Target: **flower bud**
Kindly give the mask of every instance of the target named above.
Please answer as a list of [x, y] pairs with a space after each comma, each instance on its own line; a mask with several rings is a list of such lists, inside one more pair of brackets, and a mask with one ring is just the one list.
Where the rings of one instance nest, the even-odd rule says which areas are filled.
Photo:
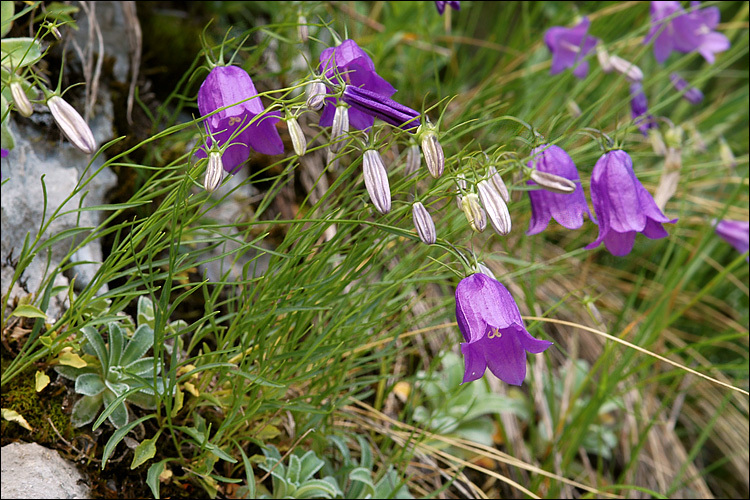
[[417, 134], [420, 140], [422, 149], [427, 167], [431, 175], [435, 178], [439, 178], [442, 174], [444, 170], [444, 154], [433, 127], [423, 129], [424, 125], [421, 125]]
[[412, 206], [413, 219], [415, 227], [420, 238], [424, 243], [430, 245], [436, 243], [436, 229], [433, 221], [428, 211], [421, 202], [415, 202]]
[[566, 103], [568, 110], [572, 117], [577, 118], [581, 117], [582, 115], [582, 111], [580, 107], [576, 102], [571, 99], [567, 99]]
[[576, 188], [576, 184], [572, 181], [566, 178], [553, 174], [535, 169], [531, 171], [530, 178], [539, 185], [545, 189], [552, 192], [564, 194], [569, 194], [574, 192]]
[[209, 192], [213, 192], [220, 184], [223, 178], [224, 171], [221, 153], [217, 151], [210, 151], [208, 155], [208, 161], [204, 179], [204, 188]]
[[722, 161], [722, 165], [726, 168], [732, 168], [736, 167], [737, 163], [732, 151], [724, 137], [720, 135], [719, 140], [719, 149], [720, 157]]
[[355, 109], [374, 117], [378, 118], [394, 126], [399, 127], [407, 131], [414, 133], [420, 125], [420, 112], [399, 103], [382, 94], [352, 85], [346, 85], [343, 94], [340, 98]]
[[54, 95], [47, 100], [47, 104], [57, 124], [65, 136], [80, 150], [88, 154], [94, 153], [96, 146], [92, 131], [77, 111], [68, 103], [59, 96]]
[[682, 97], [692, 104], [696, 105], [703, 101], [704, 96], [702, 92], [696, 88], [689, 85], [687, 81], [682, 78], [678, 73], [670, 73], [670, 80], [677, 91], [680, 92], [684, 91]]
[[15, 104], [16, 109], [23, 117], [30, 117], [33, 112], [33, 108], [20, 82], [14, 80], [10, 85], [11, 94]]
[[373, 149], [369, 149], [364, 152], [363, 159], [363, 170], [366, 189], [372, 202], [380, 213], [385, 214], [391, 211], [391, 194], [386, 170], [382, 160], [378, 152]]
[[618, 56], [609, 56], [609, 63], [614, 70], [624, 75], [630, 82], [639, 82], [643, 80], [643, 74], [640, 68], [632, 63], [623, 59]]
[[307, 97], [306, 106], [311, 110], [318, 111], [324, 107], [327, 90], [325, 85], [321, 81], [316, 81], [308, 85], [307, 90]]
[[482, 232], [486, 227], [486, 214], [484, 210], [480, 205], [478, 196], [472, 192], [462, 198], [462, 209], [472, 229], [477, 232]]
[[287, 125], [295, 153], [300, 157], [306, 154], [306, 139], [302, 130], [297, 120], [293, 117], [289, 117], [287, 120]]
[[481, 200], [487, 212], [488, 217], [493, 227], [498, 234], [505, 235], [511, 231], [511, 220], [506, 203], [503, 200], [500, 194], [487, 180], [479, 181], [477, 186]]
[[343, 103], [337, 103], [332, 125], [331, 136], [331, 141], [329, 148], [334, 152], [338, 152], [342, 142], [337, 139], [349, 132], [349, 121], [348, 106]]
[[492, 184], [497, 191], [501, 196], [505, 203], [509, 203], [510, 199], [509, 192], [501, 176], [497, 170], [495, 166], [490, 166], [488, 170], [489, 175], [489, 179]]
[[596, 47], [596, 52], [598, 61], [604, 73], [609, 73], [613, 70], [613, 66], [610, 62], [610, 56], [604, 46], [599, 43]]
[[297, 23], [298, 35], [300, 42], [305, 43], [309, 40], [309, 35], [306, 17], [300, 13], [298, 17]]
[[464, 174], [457, 174], [456, 182], [457, 182], [456, 190], [457, 192], [457, 196], [456, 201], [457, 199], [458, 208], [463, 210], [462, 200], [463, 200], [462, 192], [467, 191], [467, 183]]
[[416, 172], [420, 166], [421, 160], [421, 156], [419, 148], [416, 144], [412, 144], [408, 149], [407, 152], [405, 168], [405, 176], [409, 176]]

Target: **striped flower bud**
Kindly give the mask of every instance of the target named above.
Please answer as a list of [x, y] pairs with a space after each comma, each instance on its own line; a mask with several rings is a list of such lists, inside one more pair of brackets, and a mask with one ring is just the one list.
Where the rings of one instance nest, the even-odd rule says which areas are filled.
[[618, 56], [609, 56], [609, 63], [614, 70], [623, 75], [631, 82], [639, 82], [643, 80], [643, 74], [640, 68], [632, 63], [623, 59]]
[[421, 160], [421, 156], [419, 148], [417, 144], [413, 144], [408, 148], [407, 152], [405, 168], [405, 175], [409, 176], [416, 172], [420, 166]]
[[382, 160], [378, 152], [373, 149], [369, 149], [364, 152], [363, 159], [363, 170], [366, 189], [372, 202], [380, 213], [385, 214], [391, 211], [391, 194], [386, 170]]
[[531, 171], [530, 178], [535, 182], [548, 191], [564, 194], [573, 193], [576, 189], [576, 184], [572, 181], [566, 178], [553, 174], [535, 169]]
[[444, 154], [436, 133], [434, 127], [430, 126], [427, 129], [423, 124], [417, 132], [421, 145], [427, 167], [431, 175], [435, 178], [439, 178], [442, 174], [444, 170]]
[[495, 166], [490, 166], [488, 170], [489, 175], [489, 179], [494, 187], [498, 192], [506, 203], [510, 203], [510, 197], [509, 192], [501, 176], [497, 170]]
[[11, 94], [17, 111], [24, 117], [30, 117], [33, 112], [33, 108], [20, 82], [14, 80], [10, 85]]
[[610, 73], [613, 69], [612, 65], [610, 62], [610, 56], [608, 52], [604, 46], [599, 43], [596, 47], [596, 53], [598, 61], [604, 73]]
[[421, 202], [415, 202], [412, 206], [413, 221], [419, 237], [425, 244], [430, 245], [436, 243], [436, 230], [434, 222], [427, 210]]
[[306, 153], [306, 147], [307, 145], [305, 136], [297, 120], [293, 117], [289, 117], [286, 121], [288, 129], [295, 153], [301, 157]]
[[511, 220], [506, 203], [503, 200], [500, 194], [486, 179], [478, 183], [479, 196], [487, 212], [488, 217], [493, 227], [498, 234], [505, 235], [511, 231]]
[[59, 96], [54, 95], [47, 100], [47, 104], [57, 124], [65, 136], [79, 149], [85, 153], [90, 154], [94, 153], [96, 146], [92, 131], [78, 112], [68, 103]]
[[349, 132], [349, 121], [348, 106], [343, 103], [337, 104], [333, 120], [331, 134], [331, 142], [329, 146], [330, 150], [337, 153], [342, 143], [338, 139]]
[[323, 108], [325, 103], [326, 91], [327, 93], [326, 87], [321, 81], [316, 81], [308, 85], [307, 90], [307, 96], [306, 106], [311, 110], [318, 111]]
[[456, 182], [457, 182], [456, 190], [457, 192], [457, 200], [458, 208], [463, 210], [462, 200], [463, 200], [462, 192], [467, 191], [467, 183], [464, 174], [457, 174]]
[[208, 155], [208, 161], [204, 179], [204, 188], [209, 192], [213, 192], [220, 184], [223, 178], [223, 173], [224, 171], [221, 152], [211, 150]]
[[483, 232], [486, 227], [486, 215], [485, 211], [480, 205], [478, 196], [472, 192], [462, 198], [462, 209], [472, 229], [477, 232]]
[[341, 99], [354, 108], [373, 117], [378, 118], [392, 125], [403, 129], [413, 133], [420, 126], [419, 112], [397, 102], [382, 94], [352, 85], [346, 85]]
[[300, 13], [298, 16], [297, 24], [298, 34], [299, 39], [301, 43], [306, 43], [309, 38], [309, 34], [306, 17]]

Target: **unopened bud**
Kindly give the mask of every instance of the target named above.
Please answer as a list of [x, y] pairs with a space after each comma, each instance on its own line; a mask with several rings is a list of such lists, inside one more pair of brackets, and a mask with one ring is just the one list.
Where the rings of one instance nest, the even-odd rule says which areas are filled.
[[366, 189], [372, 202], [380, 213], [385, 214], [391, 211], [391, 196], [387, 172], [379, 153], [373, 149], [369, 149], [364, 152], [363, 159], [363, 170]]
[[307, 90], [307, 97], [306, 106], [311, 110], [318, 111], [324, 107], [327, 90], [325, 85], [321, 81], [316, 81], [308, 85]]
[[23, 117], [30, 117], [33, 112], [33, 108], [20, 82], [14, 80], [10, 85], [11, 94], [15, 104], [16, 109]]
[[435, 178], [439, 178], [442, 174], [444, 170], [444, 154], [436, 133], [432, 127], [424, 129], [424, 124], [418, 130], [417, 134], [420, 139], [422, 149], [427, 167], [431, 175]]
[[505, 235], [511, 231], [511, 220], [507, 206], [498, 192], [486, 179], [478, 183], [479, 196], [487, 212], [488, 217], [493, 227], [498, 234]]
[[59, 30], [56, 26], [52, 25], [50, 28], [50, 30], [53, 35], [57, 40], [61, 40], [62, 38], [61, 34]]
[[478, 196], [472, 192], [462, 198], [462, 209], [472, 229], [477, 232], [482, 232], [486, 227], [486, 214], [484, 210], [480, 205]]
[[572, 181], [566, 178], [553, 174], [533, 169], [530, 175], [531, 179], [546, 190], [557, 193], [565, 194], [569, 194], [574, 192], [576, 188], [576, 184]]
[[65, 136], [80, 150], [88, 154], [94, 153], [96, 146], [92, 131], [77, 111], [68, 103], [59, 96], [54, 95], [47, 100], [47, 104], [57, 124]]
[[660, 156], [665, 156], [667, 151], [661, 132], [657, 128], [653, 128], [648, 130], [648, 136], [652, 146], [654, 153]]
[[582, 116], [582, 111], [580, 107], [576, 102], [571, 99], [568, 99], [566, 103], [569, 112], [570, 112], [571, 116], [575, 118], [580, 118], [578, 117]]
[[632, 63], [623, 59], [618, 56], [609, 56], [609, 62], [613, 69], [619, 73], [623, 74], [630, 82], [639, 82], [643, 80], [643, 74], [640, 68]]
[[462, 193], [467, 191], [467, 183], [464, 174], [457, 174], [456, 182], [457, 182], [456, 190], [457, 192], [457, 196], [456, 201], [457, 199], [458, 208], [463, 210], [462, 202], [463, 198]]
[[416, 172], [420, 166], [421, 160], [421, 156], [419, 148], [417, 144], [413, 144], [408, 148], [407, 152], [405, 168], [405, 175], [409, 176]]
[[666, 132], [664, 136], [665, 142], [668, 147], [681, 148], [683, 140], [683, 131], [682, 127], [675, 125], [677, 126], [670, 127]]
[[732, 168], [736, 167], [737, 163], [732, 151], [724, 137], [720, 135], [719, 140], [719, 151], [723, 166], [727, 168]]
[[614, 69], [610, 61], [610, 56], [604, 46], [599, 43], [596, 47], [596, 52], [598, 61], [604, 73], [609, 73]]
[[332, 152], [337, 152], [342, 144], [338, 139], [349, 132], [349, 121], [348, 106], [343, 103], [337, 104], [333, 120], [331, 134], [331, 142], [329, 146]]
[[427, 210], [421, 202], [415, 202], [412, 206], [413, 221], [418, 234], [421, 240], [426, 244], [430, 245], [436, 243], [436, 230], [434, 222]]
[[309, 40], [309, 35], [306, 17], [299, 13], [297, 24], [298, 23], [297, 27], [298, 29], [298, 35], [300, 42], [305, 43]]
[[204, 180], [204, 188], [209, 192], [213, 192], [220, 184], [223, 178], [224, 171], [221, 153], [216, 151], [210, 151], [208, 155], [208, 160]]
[[306, 147], [307, 145], [305, 136], [298, 122], [294, 117], [287, 118], [287, 125], [295, 153], [301, 157], [306, 153]]
[[501, 196], [505, 202], [509, 204], [510, 198], [509, 192], [501, 176], [495, 167], [496, 166], [490, 166], [488, 170], [489, 174], [489, 179], [492, 184]]

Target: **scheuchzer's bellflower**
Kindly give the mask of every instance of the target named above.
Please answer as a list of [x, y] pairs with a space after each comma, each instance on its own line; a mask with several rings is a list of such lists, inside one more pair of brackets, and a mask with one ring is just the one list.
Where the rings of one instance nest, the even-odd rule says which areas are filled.
[[[275, 155], [283, 153], [283, 142], [275, 126], [282, 115], [278, 112], [265, 113], [265, 109], [250, 77], [245, 70], [236, 66], [215, 66], [201, 86], [198, 93], [198, 105], [201, 116], [206, 116], [218, 109], [231, 106], [208, 117], [204, 123], [208, 134], [207, 144], [196, 152], [197, 157], [205, 159], [215, 140], [219, 148], [230, 142], [229, 146], [223, 149], [222, 160], [226, 172], [235, 173], [249, 157], [251, 147], [262, 154]], [[248, 125], [258, 115], [264, 115]]]
[[585, 56], [594, 50], [599, 40], [587, 35], [590, 22], [585, 16], [580, 23], [572, 28], [568, 28], [556, 26], [551, 28], [545, 32], [544, 40], [552, 55], [550, 74], [557, 74], [568, 68], [573, 68], [573, 73], [577, 78], [582, 79], [586, 77], [589, 68], [588, 61], [584, 60]]
[[392, 125], [414, 133], [421, 124], [419, 119], [420, 113], [381, 94], [351, 85], [346, 85], [341, 99], [348, 104], [354, 109], [361, 111], [369, 115], [380, 119]]
[[657, 206], [652, 196], [643, 186], [634, 174], [631, 157], [623, 150], [613, 150], [606, 153], [597, 161], [591, 176], [591, 197], [599, 224], [599, 237], [585, 248], [590, 249], [597, 247], [603, 242], [608, 250], [615, 256], [623, 256], [629, 254], [634, 244], [636, 233], [640, 232], [650, 239], [658, 239], [668, 236], [667, 231], [662, 227], [662, 223], [675, 223], [678, 219], [668, 219]]
[[553, 344], [548, 341], [534, 339], [526, 330], [517, 305], [506, 288], [496, 280], [482, 273], [477, 273], [462, 279], [456, 290], [456, 315], [459, 328], [466, 342], [460, 344], [465, 363], [465, 372], [462, 384], [482, 378], [487, 368], [497, 377], [508, 384], [521, 385], [526, 375], [526, 352], [537, 354], [542, 352]]
[[[746, 221], [724, 219], [715, 223], [715, 230], [718, 235], [734, 247], [738, 252], [743, 253], [748, 252], [750, 245], [750, 222]], [[750, 260], [749, 256], [746, 260]]]

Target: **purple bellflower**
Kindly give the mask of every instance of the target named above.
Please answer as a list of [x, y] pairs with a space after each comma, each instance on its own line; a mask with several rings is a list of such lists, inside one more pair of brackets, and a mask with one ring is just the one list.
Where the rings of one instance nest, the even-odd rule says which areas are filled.
[[586, 34], [591, 21], [585, 16], [578, 25], [572, 28], [553, 27], [545, 32], [544, 40], [552, 55], [550, 74], [554, 75], [561, 72], [567, 68], [574, 68], [573, 73], [577, 78], [582, 79], [586, 77], [589, 68], [588, 61], [584, 60], [585, 56], [594, 50], [599, 40]]
[[548, 341], [534, 339], [526, 330], [518, 307], [506, 288], [496, 280], [482, 273], [476, 273], [461, 280], [456, 290], [456, 315], [459, 328], [466, 342], [460, 344], [465, 363], [465, 373], [462, 383], [470, 382], [481, 378], [488, 367], [494, 375], [508, 384], [521, 385], [526, 375], [526, 352], [537, 354], [542, 352], [553, 344]]
[[440, 15], [443, 15], [444, 11], [445, 11], [446, 5], [450, 6], [453, 10], [460, 11], [460, 1], [434, 1], [435, 5]]
[[[201, 147], [195, 155], [205, 159], [215, 140], [219, 148], [230, 142], [232, 143], [222, 153], [223, 170], [234, 174], [249, 157], [251, 147], [262, 154], [275, 155], [283, 153], [283, 142], [275, 126], [282, 115], [278, 112], [265, 113], [265, 109], [250, 77], [245, 70], [236, 66], [216, 66], [211, 71], [201, 86], [198, 93], [198, 105], [201, 116], [205, 116], [223, 107], [231, 106], [208, 117], [204, 123], [208, 135], [205, 148]], [[258, 115], [264, 115], [249, 126], [250, 121]], [[235, 134], [243, 128], [242, 132]]]
[[[717, 234], [735, 248], [739, 253], [747, 253], [750, 246], [750, 221], [731, 220], [725, 219], [715, 224], [715, 230]], [[745, 259], [750, 260], [750, 256]]]
[[644, 137], [648, 135], [648, 130], [652, 128], [659, 128], [653, 116], [648, 113], [648, 101], [643, 89], [641, 82], [635, 82], [630, 85], [631, 105], [631, 115]]
[[421, 123], [419, 119], [420, 113], [381, 94], [351, 85], [347, 85], [342, 96], [342, 100], [351, 106], [353, 109], [361, 111], [371, 116], [376, 117], [394, 126], [399, 127], [410, 132], [415, 133]]
[[[532, 150], [531, 154], [533, 158], [527, 165], [540, 171], [560, 176], [574, 182], [576, 186], [574, 191], [569, 194], [556, 193], [545, 190], [529, 190], [528, 192], [531, 203], [532, 215], [526, 235], [531, 235], [539, 233], [545, 229], [553, 218], [564, 227], [571, 229], [579, 229], [583, 224], [583, 214], [587, 214], [589, 218], [593, 219], [586, 201], [578, 172], [572, 159], [563, 149], [555, 145], [549, 146], [545, 144]], [[527, 181], [528, 185], [537, 185], [532, 181]]]
[[692, 104], [696, 105], [703, 101], [704, 96], [702, 92], [698, 89], [689, 85], [687, 81], [682, 78], [677, 72], [670, 74], [670, 80], [677, 91], [681, 92], [685, 91], [682, 97]]
[[[352, 39], [346, 39], [338, 46], [325, 49], [320, 56], [319, 72], [326, 74], [324, 76], [334, 82], [337, 72], [345, 83], [386, 97], [392, 96], [396, 91], [394, 87], [376, 73], [373, 61]], [[349, 109], [349, 122], [352, 127], [361, 130], [367, 130], [374, 124], [373, 116], [358, 109]], [[326, 97], [325, 106], [319, 122], [320, 126], [327, 127], [332, 125], [337, 101], [332, 97]]]
[[653, 40], [653, 47], [654, 55], [659, 63], [664, 63], [673, 50], [684, 53], [699, 52], [711, 65], [715, 60], [715, 53], [727, 50], [731, 44], [725, 35], [712, 30], [718, 25], [720, 14], [718, 7], [711, 7], [704, 9], [697, 9], [701, 2], [691, 2], [691, 6], [696, 9], [689, 13], [685, 13], [679, 1], [652, 1], [650, 10], [652, 26], [643, 43], [647, 44]]
[[635, 239], [636, 233], [641, 232], [650, 239], [659, 239], [668, 236], [667, 231], [662, 227], [662, 223], [675, 223], [678, 219], [668, 219], [657, 206], [652, 196], [643, 186], [634, 174], [631, 157], [623, 150], [613, 150], [606, 153], [597, 161], [591, 176], [591, 197], [599, 224], [599, 237], [584, 248], [589, 249], [595, 248], [603, 242], [608, 250], [615, 256], [626, 256], [632, 249]]

